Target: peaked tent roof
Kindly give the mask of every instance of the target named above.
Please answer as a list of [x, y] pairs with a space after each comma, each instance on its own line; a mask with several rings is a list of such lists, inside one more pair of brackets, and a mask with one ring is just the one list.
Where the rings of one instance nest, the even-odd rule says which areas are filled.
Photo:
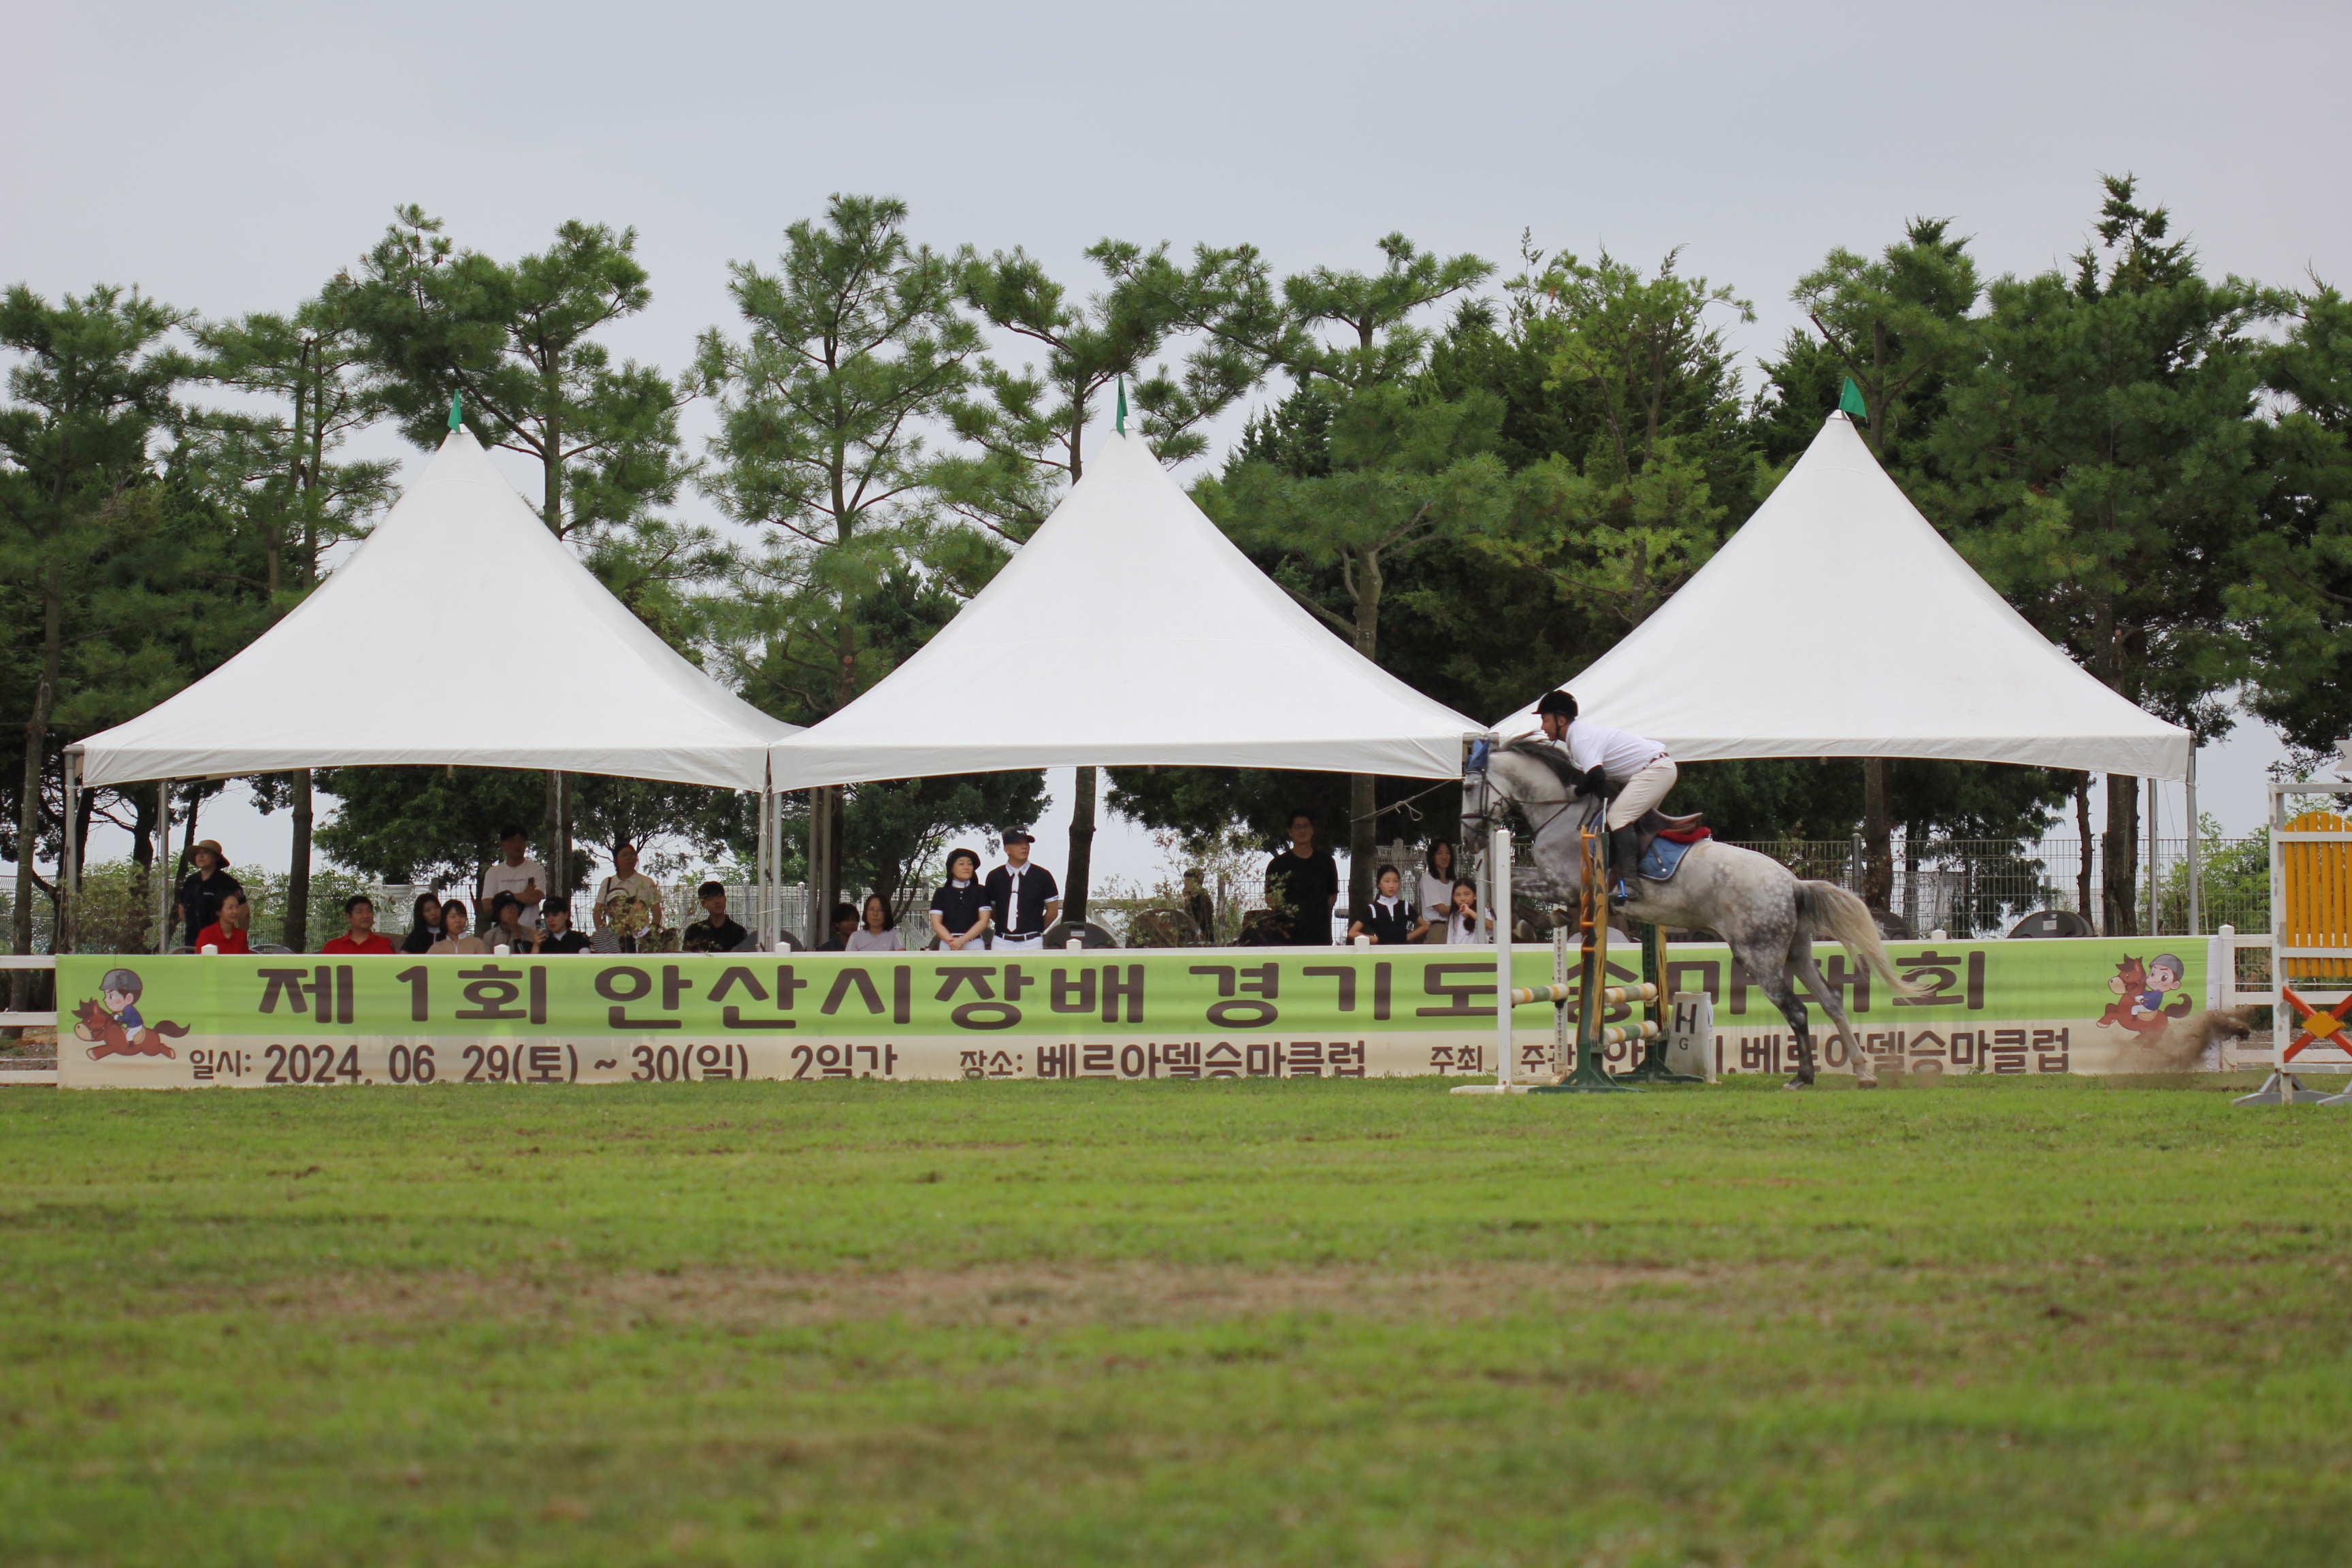
[[[1678, 760], [1837, 755], [1987, 760], [2179, 780], [2190, 762], [2190, 733], [2146, 712], [2105, 686], [2036, 630], [1969, 566], [1887, 476], [1846, 416], [1837, 412], [1758, 512], [1667, 603], [1569, 684], [1585, 714], [1668, 745]], [[1533, 702], [1497, 723], [1508, 734], [1534, 725]]]
[[365, 542], [297, 608], [218, 669], [148, 712], [82, 742], [84, 780], [96, 784], [353, 764], [436, 764], [544, 768], [756, 790], [764, 784], [766, 746], [795, 728], [763, 714], [714, 681], [645, 626], [551, 533], [495, 468], [468, 431], [451, 431], [420, 476]]
[[1255, 766], [1443, 778], [1459, 773], [1462, 736], [1481, 727], [1381, 670], [1312, 617], [1244, 557], [1163, 470], [1139, 436], [1102, 435], [1081, 479], [1003, 571], [914, 657], [852, 704], [772, 750], [776, 787], [795, 788], [879, 779], [1071, 764]]

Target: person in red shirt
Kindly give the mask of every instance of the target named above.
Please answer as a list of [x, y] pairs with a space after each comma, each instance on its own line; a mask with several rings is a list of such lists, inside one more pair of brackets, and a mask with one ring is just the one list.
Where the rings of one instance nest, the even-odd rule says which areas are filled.
[[395, 951], [390, 937], [374, 931], [375, 911], [372, 900], [363, 895], [354, 895], [346, 901], [348, 932], [326, 942], [320, 950], [322, 954], [390, 954]]
[[249, 907], [242, 892], [225, 894], [220, 901], [216, 921], [204, 928], [197, 935], [194, 944], [199, 952], [211, 946], [220, 954], [245, 954], [252, 952], [248, 938]]

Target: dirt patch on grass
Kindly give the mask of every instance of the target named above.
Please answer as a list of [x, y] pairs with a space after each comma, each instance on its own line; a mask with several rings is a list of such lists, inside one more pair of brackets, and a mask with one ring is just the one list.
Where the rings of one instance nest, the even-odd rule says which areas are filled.
[[240, 1305], [296, 1318], [427, 1321], [446, 1318], [562, 1319], [582, 1327], [619, 1328], [643, 1321], [739, 1329], [896, 1319], [925, 1326], [1062, 1327], [1184, 1323], [1303, 1312], [1398, 1320], [1476, 1318], [1583, 1305], [1630, 1288], [1727, 1289], [1737, 1284], [1717, 1272], [1491, 1262], [1440, 1271], [1396, 1272], [1350, 1267], [1263, 1271], [1155, 1265], [978, 1268], [950, 1270], [807, 1274], [697, 1268], [602, 1273], [556, 1269], [523, 1275], [331, 1276], [278, 1283], [212, 1307]]

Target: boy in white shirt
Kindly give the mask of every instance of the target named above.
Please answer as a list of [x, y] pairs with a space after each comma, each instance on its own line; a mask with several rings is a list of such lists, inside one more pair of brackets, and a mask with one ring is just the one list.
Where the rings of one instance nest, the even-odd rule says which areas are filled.
[[1628, 731], [1578, 720], [1577, 700], [1567, 691], [1554, 690], [1540, 699], [1537, 711], [1546, 739], [1566, 752], [1571, 763], [1591, 780], [1584, 786], [1611, 795], [1604, 820], [1610, 836], [1611, 872], [1618, 897], [1632, 895], [1638, 884], [1638, 835], [1633, 825], [1664, 798], [1678, 777], [1678, 770], [1663, 745]]

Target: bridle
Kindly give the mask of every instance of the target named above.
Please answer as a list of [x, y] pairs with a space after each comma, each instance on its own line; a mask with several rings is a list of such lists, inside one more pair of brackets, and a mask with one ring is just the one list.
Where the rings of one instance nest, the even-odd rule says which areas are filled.
[[1572, 792], [1570, 799], [1553, 805], [1538, 818], [1531, 804], [1503, 795], [1493, 781], [1490, 764], [1495, 743], [1480, 741], [1474, 745], [1464, 773], [1465, 805], [1460, 817], [1465, 837], [1474, 832], [1483, 835], [1500, 816], [1494, 806], [1498, 799], [1517, 809], [1529, 824], [1531, 833], [1538, 835], [1560, 816], [1581, 803], [1587, 826], [1606, 808], [1605, 797]]

